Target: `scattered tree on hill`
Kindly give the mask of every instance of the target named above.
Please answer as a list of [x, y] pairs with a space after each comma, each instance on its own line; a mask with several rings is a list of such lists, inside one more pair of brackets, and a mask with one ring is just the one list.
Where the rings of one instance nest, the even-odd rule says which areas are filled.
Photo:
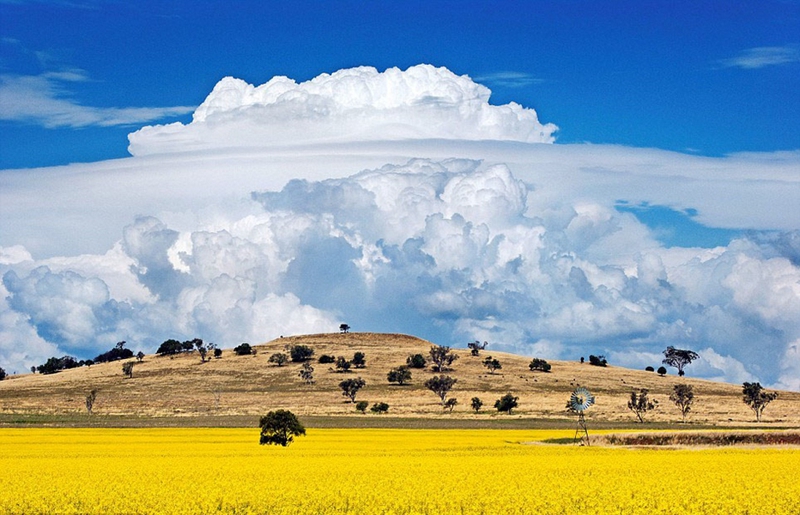
[[546, 360], [537, 358], [533, 358], [529, 365], [530, 371], [535, 371], [550, 372], [551, 366]]
[[483, 403], [480, 398], [474, 396], [471, 400], [471, 408], [477, 413], [479, 412], [483, 405]]
[[97, 363], [110, 362], [133, 357], [133, 352], [129, 349], [125, 348], [126, 341], [121, 341], [116, 344], [114, 348], [95, 357], [93, 362]]
[[350, 329], [350, 327], [348, 324], [344, 323], [341, 323], [339, 327], [341, 333], [348, 333]]
[[663, 364], [677, 368], [679, 376], [684, 376], [684, 367], [700, 357], [699, 355], [691, 350], [677, 349], [672, 346], [668, 346], [666, 350], [662, 351], [666, 358], [662, 362]]
[[39, 365], [37, 369], [40, 374], [52, 374], [64, 370], [78, 367], [80, 364], [74, 357], [66, 355], [60, 358], [52, 357], [47, 360], [43, 365]]
[[636, 391], [632, 391], [631, 394], [630, 399], [627, 404], [628, 409], [635, 413], [640, 423], [644, 423], [644, 416], [647, 412], [655, 409], [657, 401], [651, 401], [648, 397], [648, 389], [641, 389], [638, 395], [637, 395]]
[[221, 358], [223, 353], [222, 349], [215, 347], [213, 352], [214, 356], [215, 359], [219, 359]]
[[492, 356], [488, 356], [484, 359], [483, 364], [489, 371], [493, 375], [496, 370], [502, 369], [502, 366], [499, 360], [492, 358]]
[[494, 407], [500, 412], [506, 412], [511, 415], [512, 410], [518, 406], [518, 397], [514, 396], [510, 393], [508, 393], [502, 397], [495, 402]]
[[597, 356], [591, 355], [589, 357], [589, 361], [591, 365], [604, 367], [607, 366], [607, 361], [604, 355]]
[[647, 366], [644, 371], [653, 372], [655, 371], [654, 367], [650, 366]]
[[365, 353], [358, 351], [355, 353], [351, 362], [357, 369], [365, 368], [366, 364]]
[[123, 364], [122, 369], [124, 375], [128, 376], [128, 378], [132, 378], [133, 369], [135, 364], [135, 362], [131, 361]]
[[447, 409], [451, 414], [456, 404], [457, 406], [458, 402], [456, 398], [450, 398], [443, 404], [443, 409]]
[[182, 343], [174, 339], [168, 339], [161, 344], [157, 350], [155, 354], [162, 355], [172, 355], [180, 353], [184, 351]]
[[364, 415], [369, 404], [367, 401], [359, 401], [356, 405], [356, 410], [362, 413]]
[[314, 384], [314, 379], [313, 375], [314, 369], [309, 362], [304, 362], [299, 372], [299, 376], [308, 384]]
[[4, 380], [6, 378], [7, 374], [5, 370], [1, 367], [0, 368], [0, 380]]
[[664, 366], [660, 366], [657, 371], [657, 374], [662, 377], [667, 374], [667, 370]]
[[485, 349], [488, 345], [488, 342], [485, 341], [481, 344], [478, 339], [474, 342], [470, 342], [466, 345], [471, 351], [471, 356], [479, 356], [480, 351]]
[[252, 354], [253, 349], [250, 344], [245, 342], [233, 348], [234, 353], [239, 356]]
[[351, 366], [351, 362], [344, 357], [343, 356], [339, 356], [336, 361], [335, 366], [337, 373], [344, 373], [348, 372]]
[[36, 373], [36, 366], [31, 366], [30, 369], [31, 373], [34, 374]]
[[676, 384], [673, 388], [673, 392], [671, 393], [669, 398], [680, 410], [682, 415], [683, 423], [685, 423], [686, 414], [690, 411], [694, 398], [693, 388], [692, 385], [686, 384]]
[[457, 379], [444, 375], [434, 376], [428, 379], [423, 385], [437, 395], [440, 399], [443, 406], [445, 405], [447, 395], [457, 381]]
[[294, 345], [290, 347], [290, 357], [293, 362], [301, 362], [310, 360], [314, 353], [313, 349], [305, 345]]
[[416, 354], [412, 355], [409, 355], [406, 361], [407, 365], [411, 368], [415, 368], [422, 369], [427, 366], [427, 361], [422, 354]]
[[285, 353], [273, 353], [268, 359], [268, 363], [274, 363], [276, 366], [281, 367], [288, 362], [289, 358]]
[[387, 375], [387, 380], [392, 383], [396, 383], [402, 386], [412, 379], [412, 374], [408, 367], [404, 366], [399, 366], [401, 367], [394, 368], [389, 371]]
[[136, 355], [136, 357], [137, 361], [142, 362], [145, 356], [145, 354], [141, 351], [139, 351]]
[[198, 338], [198, 339], [193, 340], [194, 345], [201, 357], [201, 363], [205, 363], [207, 354], [208, 353], [208, 349], [204, 343], [203, 340]]
[[388, 404], [384, 402], [374, 403], [373, 405], [370, 409], [371, 412], [378, 414], [382, 414], [388, 412], [389, 408]]
[[295, 436], [305, 435], [306, 432], [304, 427], [293, 413], [287, 410], [282, 410], [271, 411], [266, 415], [261, 417], [259, 424], [261, 429], [260, 442], [261, 445], [268, 444], [287, 446], [292, 442]]
[[335, 363], [336, 361], [336, 357], [332, 355], [323, 355], [325, 354], [321, 355], [318, 361], [320, 364], [324, 364]]
[[361, 377], [357, 377], [359, 378], [345, 380], [339, 383], [339, 386], [342, 391], [342, 395], [350, 399], [351, 402], [355, 402], [356, 394], [357, 396], [358, 391], [366, 385], [366, 383]]
[[761, 422], [762, 414], [767, 405], [778, 397], [778, 392], [766, 392], [758, 382], [754, 383], [743, 382], [743, 402], [749, 406], [754, 411], [756, 415], [757, 422]]
[[93, 389], [85, 396], [85, 405], [88, 413], [90, 416], [93, 412], [93, 407], [96, 399], [97, 393], [97, 389]]
[[449, 346], [433, 345], [429, 352], [431, 360], [434, 364], [433, 370], [436, 372], [443, 372], [449, 369], [450, 365], [456, 360], [458, 359], [458, 355], [454, 354]]

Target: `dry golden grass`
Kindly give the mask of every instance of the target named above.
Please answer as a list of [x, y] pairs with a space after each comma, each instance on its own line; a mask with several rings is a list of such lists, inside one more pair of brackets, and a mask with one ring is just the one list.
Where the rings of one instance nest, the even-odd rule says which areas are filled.
[[[389, 404], [391, 418], [458, 419], [465, 421], [524, 419], [558, 420], [570, 418], [564, 407], [571, 391], [579, 385], [589, 388], [598, 400], [588, 413], [588, 420], [635, 424], [635, 416], [625, 407], [632, 389], [647, 388], [660, 405], [645, 418], [649, 422], [680, 422], [680, 413], [668, 398], [674, 384], [682, 382], [694, 385], [696, 401], [687, 419], [690, 424], [756, 426], [753, 413], [741, 400], [741, 386], [675, 376], [659, 377], [656, 373], [613, 367], [602, 368], [576, 362], [552, 361], [551, 373], [531, 372], [528, 367], [531, 358], [486, 350], [474, 358], [467, 349], [455, 349], [460, 358], [448, 373], [459, 380], [450, 394], [460, 402], [452, 413], [443, 412], [438, 398], [422, 385], [434, 373], [429, 370], [413, 370], [410, 384], [403, 386], [389, 384], [385, 376], [391, 368], [405, 364], [406, 357], [417, 352], [427, 356], [431, 342], [405, 335], [367, 333], [333, 333], [280, 338], [258, 346], [256, 356], [238, 356], [226, 349], [222, 358], [201, 363], [198, 353], [167, 357], [149, 355], [135, 366], [132, 379], [122, 375], [122, 361], [63, 371], [54, 375], [25, 374], [0, 383], [0, 414], [51, 414], [75, 417], [86, 413], [84, 398], [91, 389], [98, 390], [94, 414], [143, 417], [219, 417], [254, 417], [272, 409], [285, 408], [305, 417], [371, 417], [370, 422], [382, 416], [356, 414], [353, 404], [343, 397], [337, 383], [346, 378], [362, 377], [367, 383], [356, 399]], [[270, 355], [296, 343], [314, 348], [315, 384], [307, 385], [299, 377], [300, 364], [290, 363], [279, 368], [267, 362]], [[800, 426], [800, 392], [781, 392], [779, 398], [767, 407], [762, 426]], [[351, 358], [357, 350], [366, 353], [367, 367], [344, 374], [331, 371], [334, 366], [316, 362], [322, 353]], [[498, 414], [493, 407], [495, 400], [509, 392], [519, 397], [519, 407], [512, 415]], [[500, 360], [504, 368], [491, 375], [481, 364], [487, 354]], [[484, 401], [484, 409], [476, 415], [470, 408], [470, 399], [477, 396]]]

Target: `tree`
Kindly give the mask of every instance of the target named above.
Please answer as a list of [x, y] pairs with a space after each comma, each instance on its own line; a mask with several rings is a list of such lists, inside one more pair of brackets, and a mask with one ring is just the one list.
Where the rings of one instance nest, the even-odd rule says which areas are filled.
[[444, 403], [443, 408], [443, 409], [448, 409], [451, 414], [454, 408], [458, 403], [457, 399], [455, 398], [450, 398]]
[[355, 353], [351, 362], [357, 369], [365, 368], [366, 364], [365, 353], [358, 351]]
[[434, 376], [428, 379], [424, 384], [425, 387], [433, 392], [439, 397], [443, 406], [445, 405], [447, 395], [457, 381], [457, 379], [444, 375]]
[[653, 372], [655, 371], [654, 367], [650, 366], [647, 366], [644, 371]]
[[427, 361], [422, 354], [416, 354], [412, 355], [409, 355], [406, 361], [407, 365], [411, 368], [416, 368], [421, 369], [427, 367]]
[[332, 355], [321, 355], [318, 361], [320, 364], [324, 364], [335, 363], [336, 361], [336, 357]]
[[378, 414], [386, 413], [389, 409], [389, 405], [384, 402], [374, 403], [373, 405], [370, 409], [371, 412]]
[[234, 353], [239, 356], [252, 354], [252, 350], [253, 350], [249, 343], [241, 343], [241, 344], [233, 348]]
[[47, 360], [43, 365], [39, 365], [37, 368], [40, 374], [51, 374], [56, 373], [62, 370], [78, 367], [79, 363], [74, 357], [66, 355], [60, 358], [52, 357]]
[[139, 351], [136, 355], [138, 362], [142, 362], [145, 356], [145, 354], [141, 351]]
[[670, 395], [669, 399], [679, 407], [682, 415], [683, 423], [685, 423], [686, 414], [690, 411], [694, 398], [693, 388], [692, 385], [684, 384], [677, 384], [673, 386], [673, 391]]
[[339, 386], [342, 391], [342, 395], [348, 397], [351, 402], [355, 402], [356, 394], [357, 396], [358, 391], [366, 385], [366, 383], [361, 377], [357, 377], [359, 378], [345, 380], [339, 383]]
[[34, 374], [36, 373], [36, 366], [31, 366], [30, 369], [31, 373]]
[[466, 345], [471, 351], [471, 356], [479, 356], [480, 351], [485, 349], [488, 345], [488, 342], [484, 341], [482, 344], [477, 340], [474, 342], [470, 342]]
[[503, 368], [499, 360], [492, 358], [492, 356], [487, 356], [484, 360], [483, 364], [493, 375], [496, 370]]
[[266, 415], [261, 417], [259, 424], [261, 429], [260, 442], [261, 445], [268, 444], [287, 446], [292, 442], [295, 436], [305, 435], [306, 432], [304, 427], [293, 413], [287, 410], [281, 410], [271, 411]]
[[198, 339], [192, 340], [201, 357], [201, 363], [205, 363], [208, 350], [202, 339]]
[[223, 353], [222, 349], [215, 347], [213, 352], [215, 360], [216, 359], [220, 359]]
[[85, 396], [85, 403], [88, 414], [91, 415], [93, 412], [93, 406], [96, 399], [97, 394], [97, 390], [93, 389]]
[[135, 362], [131, 361], [132, 362], [127, 362], [123, 364], [122, 369], [123, 373], [129, 377], [130, 378], [132, 378], [133, 369], [135, 364]]
[[366, 401], [359, 401], [356, 405], [356, 410], [362, 413], [363, 414], [365, 414], [367, 408], [369, 403]]
[[288, 362], [289, 358], [285, 353], [273, 353], [268, 359], [268, 363], [274, 363], [276, 366], [281, 367]]
[[408, 367], [404, 366], [399, 366], [401, 367], [394, 368], [389, 371], [387, 375], [387, 380], [392, 383], [396, 383], [402, 386], [406, 383], [411, 380], [412, 374]]
[[351, 366], [351, 362], [344, 357], [343, 356], [339, 356], [336, 361], [335, 365], [336, 369], [336, 372], [340, 373], [344, 373], [348, 372]]
[[648, 397], [648, 389], [641, 389], [638, 395], [637, 395], [636, 391], [632, 391], [631, 394], [630, 399], [627, 404], [628, 409], [629, 409], [635, 413], [640, 423], [644, 423], [644, 416], [647, 412], [655, 409], [657, 401], [651, 401]]
[[769, 393], [765, 391], [759, 383], [751, 383], [745, 382], [743, 385], [743, 402], [749, 406], [754, 411], [756, 415], [757, 422], [761, 422], [762, 414], [767, 405], [778, 397], [778, 392], [773, 392]]
[[314, 379], [313, 375], [314, 369], [309, 362], [304, 362], [299, 372], [299, 376], [308, 384], [314, 384]]
[[350, 327], [348, 324], [344, 323], [341, 323], [339, 327], [341, 333], [348, 333], [350, 329]]
[[605, 367], [607, 366], [607, 361], [604, 355], [597, 356], [591, 355], [589, 357], [589, 361], [591, 365]]
[[4, 380], [6, 378], [7, 374], [5, 370], [1, 367], [0, 368], [0, 380]]
[[293, 345], [290, 349], [290, 354], [292, 362], [301, 362], [310, 360], [314, 353], [314, 350], [309, 347], [305, 345]]
[[450, 346], [445, 346], [433, 345], [429, 352], [431, 360], [434, 364], [433, 368], [435, 372], [442, 372], [450, 369], [449, 367], [454, 361], [458, 359], [458, 356], [452, 352]]
[[662, 351], [666, 358], [661, 362], [664, 364], [678, 369], [678, 375], [682, 377], [684, 374], [683, 368], [695, 360], [699, 358], [699, 355], [691, 350], [677, 349], [672, 346], [668, 346], [666, 350]]
[[660, 366], [657, 371], [657, 374], [662, 377], [667, 374], [667, 370], [664, 366]]
[[477, 413], [478, 413], [483, 405], [483, 403], [480, 398], [474, 396], [471, 400], [471, 408]]
[[537, 358], [533, 358], [529, 365], [530, 371], [535, 371], [550, 372], [551, 366], [546, 360]]
[[93, 361], [99, 363], [115, 361], [129, 358], [134, 356], [133, 352], [129, 349], [125, 349], [126, 341], [121, 341], [116, 344], [114, 348], [95, 357]]
[[173, 355], [184, 351], [181, 342], [174, 339], [168, 339], [161, 344], [157, 350], [155, 354], [162, 355]]
[[506, 412], [511, 415], [512, 410], [518, 406], [518, 397], [513, 396], [511, 393], [508, 393], [502, 397], [495, 402], [494, 407], [500, 412]]

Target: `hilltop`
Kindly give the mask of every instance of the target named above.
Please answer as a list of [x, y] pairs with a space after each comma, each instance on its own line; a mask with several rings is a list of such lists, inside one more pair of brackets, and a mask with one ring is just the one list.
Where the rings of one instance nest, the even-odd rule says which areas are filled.
[[[571, 418], [564, 408], [571, 392], [578, 386], [586, 386], [598, 399], [587, 415], [589, 421], [634, 424], [635, 416], [625, 407], [631, 391], [646, 387], [660, 406], [646, 417], [649, 422], [679, 422], [681, 414], [668, 398], [674, 384], [681, 382], [693, 385], [697, 400], [687, 420], [696, 425], [755, 425], [753, 412], [741, 401], [741, 386], [673, 375], [661, 377], [655, 373], [616, 367], [600, 367], [568, 361], [549, 361], [553, 370], [548, 373], [529, 371], [530, 358], [486, 349], [474, 358], [468, 349], [453, 349], [459, 358], [447, 373], [458, 380], [450, 395], [460, 401], [452, 413], [444, 412], [437, 397], [422, 384], [435, 373], [428, 369], [412, 369], [412, 379], [405, 387], [388, 383], [386, 376], [389, 369], [405, 364], [408, 355], [420, 353], [427, 357], [432, 342], [406, 335], [370, 333], [338, 333], [283, 337], [254, 347], [256, 355], [237, 356], [227, 348], [222, 357], [202, 363], [197, 352], [168, 356], [147, 355], [142, 362], [135, 365], [132, 379], [123, 376], [121, 361], [65, 370], [52, 375], [25, 374], [0, 382], [0, 413], [5, 421], [31, 415], [85, 416], [84, 398], [90, 390], [98, 390], [94, 416], [126, 416], [144, 418], [184, 417], [187, 423], [202, 417], [254, 417], [276, 408], [289, 409], [301, 416], [338, 418], [371, 417], [372, 421], [380, 415], [359, 415], [338, 388], [339, 381], [360, 376], [367, 382], [356, 399], [390, 404], [388, 419], [487, 420], [530, 419], [560, 421]], [[800, 426], [800, 392], [783, 392], [764, 412], [763, 426]], [[290, 362], [280, 368], [268, 362], [269, 356], [293, 345], [306, 345], [313, 348], [314, 384], [305, 384], [298, 375], [300, 364]], [[333, 364], [322, 364], [317, 361], [322, 354], [350, 357], [358, 350], [366, 355], [366, 367], [345, 373], [335, 373]], [[519, 407], [512, 415], [500, 414], [492, 407], [496, 399], [509, 392], [519, 397]], [[499, 360], [503, 367], [492, 375], [481, 363], [488, 354]], [[470, 408], [470, 399], [477, 396], [484, 401], [484, 409], [477, 415]]]

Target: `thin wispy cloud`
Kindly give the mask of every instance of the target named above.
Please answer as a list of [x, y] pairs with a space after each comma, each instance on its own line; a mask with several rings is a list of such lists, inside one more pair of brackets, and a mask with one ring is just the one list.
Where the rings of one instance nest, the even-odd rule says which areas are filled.
[[19, 122], [51, 128], [69, 127], [74, 128], [93, 126], [124, 126], [157, 121], [165, 118], [183, 115], [192, 111], [195, 107], [189, 106], [165, 107], [99, 107], [83, 105], [72, 98], [69, 86], [90, 80], [81, 69], [66, 69], [61, 71], [46, 72], [38, 75], [0, 75], [0, 120]]
[[782, 65], [791, 63], [800, 62], [800, 50], [790, 46], [771, 46], [767, 47], [756, 47], [745, 50], [735, 57], [721, 60], [720, 63], [723, 67], [732, 67], [744, 69], [758, 69], [770, 66]]
[[488, 84], [495, 87], [519, 88], [544, 83], [544, 79], [535, 77], [527, 73], [510, 71], [504, 71], [478, 76], [474, 78], [475, 82]]

